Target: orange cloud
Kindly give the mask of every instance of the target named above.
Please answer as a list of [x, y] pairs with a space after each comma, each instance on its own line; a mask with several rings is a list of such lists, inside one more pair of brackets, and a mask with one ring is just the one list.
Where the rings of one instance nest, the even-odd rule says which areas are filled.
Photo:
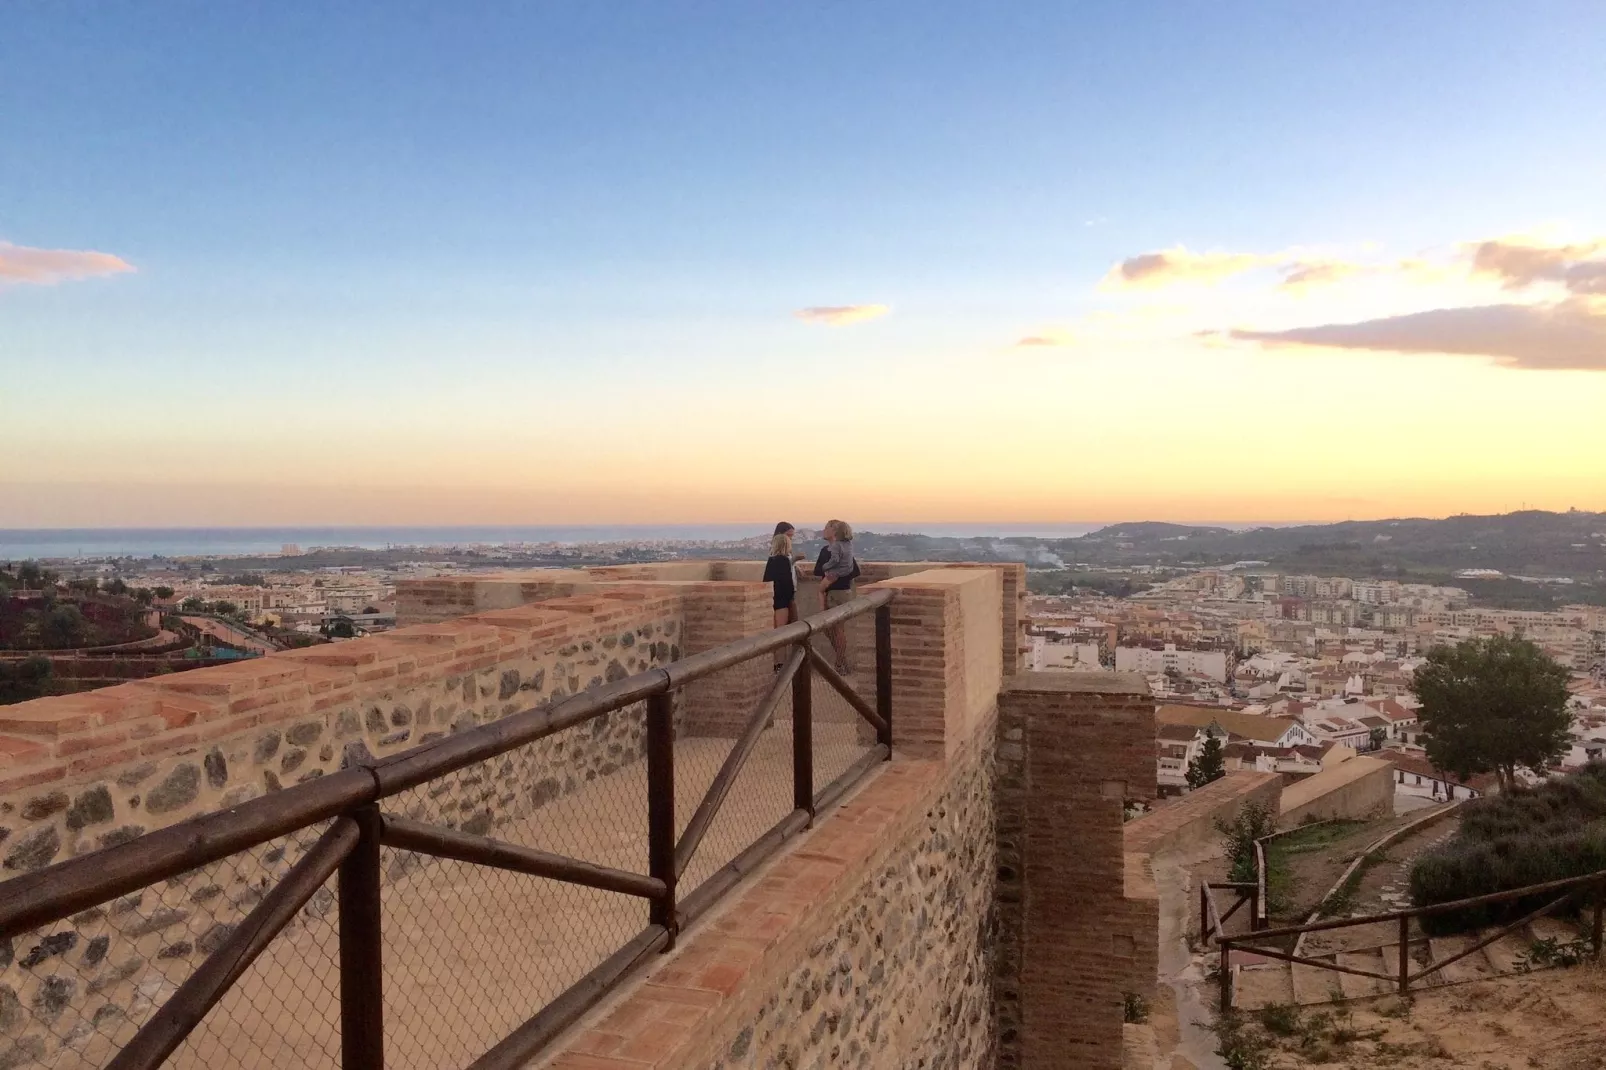
[[1471, 267], [1474, 275], [1496, 279], [1507, 289], [1521, 289], [1543, 282], [1560, 283], [1576, 293], [1606, 293], [1606, 255], [1606, 242], [1595, 241], [1572, 244], [1549, 245], [1524, 237], [1510, 237], [1472, 243], [1462, 248], [1471, 255]]
[[1014, 343], [1015, 348], [1056, 347], [1071, 345], [1073, 340], [1069, 335], [1059, 334], [1044, 334], [1023, 337]]
[[1283, 268], [1284, 273], [1280, 288], [1292, 292], [1300, 292], [1313, 287], [1334, 284], [1372, 270], [1369, 266], [1335, 259], [1294, 260]]
[[1228, 331], [1229, 338], [1272, 346], [1290, 345], [1414, 354], [1484, 355], [1507, 367], [1537, 370], [1606, 370], [1606, 304], [1579, 298], [1548, 306], [1509, 304], [1433, 310], [1354, 323], [1321, 325], [1274, 332], [1239, 330]]
[[45, 285], [135, 271], [134, 267], [118, 257], [111, 254], [89, 251], [40, 249], [0, 242], [0, 283], [28, 283]]
[[1269, 258], [1253, 254], [1211, 253], [1194, 253], [1179, 245], [1173, 249], [1141, 254], [1128, 258], [1111, 268], [1100, 284], [1100, 289], [1113, 290], [1158, 288], [1173, 285], [1213, 285], [1228, 278], [1247, 272], [1268, 262]]
[[804, 321], [835, 326], [842, 326], [878, 318], [889, 313], [890, 307], [880, 304], [833, 306], [814, 306], [801, 309], [793, 314]]

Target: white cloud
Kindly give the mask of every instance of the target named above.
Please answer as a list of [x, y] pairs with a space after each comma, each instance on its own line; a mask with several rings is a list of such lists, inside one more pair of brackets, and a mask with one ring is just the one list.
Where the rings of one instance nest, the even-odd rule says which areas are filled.
[[1101, 282], [1100, 289], [1109, 290], [1152, 289], [1175, 285], [1213, 285], [1227, 278], [1247, 272], [1266, 263], [1269, 259], [1255, 254], [1229, 253], [1195, 253], [1180, 245], [1175, 248], [1140, 254], [1126, 259], [1112, 267]]
[[880, 304], [829, 306], [813, 306], [798, 310], [793, 314], [798, 318], [808, 322], [821, 323], [833, 326], [849, 325], [881, 317], [889, 313], [890, 307]]
[[0, 240], [0, 283], [28, 283], [45, 285], [135, 271], [132, 265], [112, 254], [90, 251], [42, 249], [16, 245]]

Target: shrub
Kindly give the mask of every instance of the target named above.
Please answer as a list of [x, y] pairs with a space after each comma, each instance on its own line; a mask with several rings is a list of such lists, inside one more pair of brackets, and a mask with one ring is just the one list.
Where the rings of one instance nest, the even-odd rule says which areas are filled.
[[1270, 1034], [1283, 1037], [1292, 1037], [1299, 1033], [1301, 1024], [1299, 1006], [1290, 1004], [1271, 1004], [1262, 1008], [1258, 1013], [1261, 1026]]
[[1217, 820], [1216, 829], [1222, 835], [1231, 866], [1229, 881], [1251, 883], [1256, 879], [1254, 848], [1255, 841], [1275, 831], [1276, 815], [1267, 805], [1253, 800], [1242, 807], [1231, 823]]
[[[1475, 801], [1466, 807], [1458, 835], [1442, 848], [1420, 856], [1411, 869], [1410, 884], [1414, 904], [1422, 907], [1606, 870], [1606, 763], [1593, 763], [1578, 773], [1546, 782], [1534, 790]], [[1555, 899], [1555, 892], [1424, 917], [1423, 927], [1434, 935], [1513, 921]]]

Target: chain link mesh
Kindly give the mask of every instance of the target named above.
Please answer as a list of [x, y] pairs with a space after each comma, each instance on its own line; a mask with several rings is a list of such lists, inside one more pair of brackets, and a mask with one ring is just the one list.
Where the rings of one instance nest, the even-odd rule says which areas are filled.
[[[648, 922], [648, 902], [639, 898], [386, 847], [381, 851], [386, 1062], [399, 1070], [438, 1070], [470, 1063], [635, 936]], [[107, 1063], [318, 839], [327, 822], [258, 846], [20, 937], [0, 956], [0, 1068], [94, 1069]], [[382, 803], [389, 813], [638, 873], [648, 872], [645, 705], [635, 704], [419, 786]], [[332, 878], [272, 942], [170, 1058], [167, 1066], [235, 1070], [290, 1066], [332, 1070], [340, 1064], [338, 906]], [[685, 829], [789, 650], [729, 667], [676, 694], [675, 783], [677, 837]], [[792, 701], [789, 686], [678, 884], [684, 897], [793, 810]], [[835, 689], [816, 674], [812, 688], [815, 791], [839, 777], [875, 743], [874, 732]], [[854, 636], [852, 687], [874, 705], [874, 653]], [[831, 645], [820, 636], [817, 650], [834, 661]]]
[[[146, 1023], [210, 953], [218, 949], [250, 911], [319, 838], [327, 822], [257, 846], [13, 939], [12, 962], [0, 972], [0, 1067], [48, 1066], [53, 1070], [101, 1068]], [[274, 1066], [338, 1067], [339, 1060], [338, 910], [332, 882], [319, 890], [169, 1058], [167, 1066], [243, 1070]]]

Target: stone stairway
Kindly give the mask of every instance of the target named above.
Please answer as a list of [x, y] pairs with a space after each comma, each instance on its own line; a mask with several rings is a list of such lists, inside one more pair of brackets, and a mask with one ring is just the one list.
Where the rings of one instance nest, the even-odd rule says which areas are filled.
[[[1395, 983], [1316, 967], [1264, 959], [1245, 953], [1234, 967], [1234, 1007], [1245, 1011], [1276, 1004], [1313, 1005], [1394, 993]], [[1555, 937], [1560, 943], [1588, 937], [1588, 932], [1569, 920], [1544, 917], [1412, 983], [1412, 991], [1512, 974], [1535, 941]], [[1306, 952], [1304, 957], [1394, 977], [1398, 969], [1399, 943], [1397, 942], [1357, 948]], [[1433, 962], [1443, 962], [1483, 938], [1479, 933], [1427, 938], [1412, 936], [1412, 973]]]

